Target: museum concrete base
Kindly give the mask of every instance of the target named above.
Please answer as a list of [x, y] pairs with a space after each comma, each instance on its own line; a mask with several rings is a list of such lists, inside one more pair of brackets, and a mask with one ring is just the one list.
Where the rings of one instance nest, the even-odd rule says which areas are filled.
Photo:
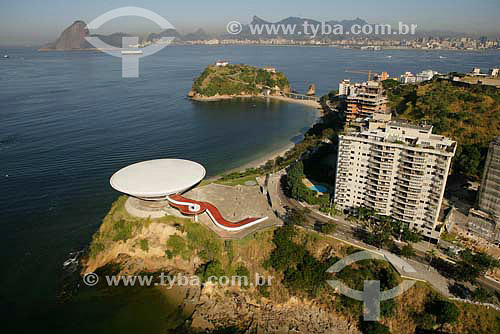
[[125, 204], [125, 208], [128, 213], [134, 216], [144, 218], [159, 218], [163, 217], [167, 214], [164, 209], [169, 207], [169, 204], [167, 200], [149, 201], [144, 200], [129, 196]]

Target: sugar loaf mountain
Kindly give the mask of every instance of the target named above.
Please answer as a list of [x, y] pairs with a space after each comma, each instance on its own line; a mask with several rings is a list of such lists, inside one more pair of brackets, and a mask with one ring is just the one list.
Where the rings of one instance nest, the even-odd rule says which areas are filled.
[[92, 36], [98, 37], [105, 43], [114, 47], [122, 47], [122, 37], [132, 36], [124, 33], [115, 33], [108, 35], [101, 35], [99, 34], [91, 35], [86, 27], [86, 22], [79, 20], [76, 21], [63, 31], [56, 41], [43, 46], [40, 50], [45, 51], [57, 50], [58, 51], [83, 50], [95, 50], [95, 47], [86, 40], [85, 37]]

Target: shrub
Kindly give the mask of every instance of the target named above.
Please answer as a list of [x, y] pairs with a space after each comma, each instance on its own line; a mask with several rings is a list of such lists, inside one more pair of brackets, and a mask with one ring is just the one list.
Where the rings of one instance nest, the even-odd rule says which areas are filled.
[[210, 261], [200, 266], [196, 271], [196, 273], [200, 278], [202, 282], [206, 282], [207, 281], [209, 277], [213, 276], [217, 277], [217, 278], [225, 275], [225, 273], [220, 262], [218, 261]]
[[103, 243], [95, 241], [93, 241], [90, 247], [90, 256], [91, 258], [95, 258], [97, 255], [99, 253], [105, 249], [105, 245]]
[[113, 226], [114, 235], [113, 236], [113, 241], [125, 241], [131, 238], [133, 229], [132, 222], [127, 221], [123, 220], [118, 220]]
[[363, 333], [364, 334], [390, 334], [390, 331], [388, 327], [378, 322], [368, 321], [362, 321], [360, 326]]
[[141, 250], [145, 251], [143, 252], [148, 252], [149, 250], [149, 243], [147, 239], [141, 239], [140, 242], [140, 246]]

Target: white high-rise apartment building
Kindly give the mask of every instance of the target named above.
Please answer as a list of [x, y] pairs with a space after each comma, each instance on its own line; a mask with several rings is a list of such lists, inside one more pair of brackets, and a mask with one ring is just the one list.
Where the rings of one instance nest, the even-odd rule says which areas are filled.
[[437, 228], [439, 213], [452, 158], [456, 149], [456, 142], [442, 136], [432, 134], [432, 126], [418, 126], [395, 121], [387, 123], [386, 128], [370, 129], [345, 134], [340, 136], [335, 188], [335, 202], [338, 209], [346, 209], [364, 207], [374, 209], [380, 214], [389, 216], [409, 224], [410, 228], [416, 228], [421, 231], [426, 239], [436, 243], [439, 238], [441, 229]]

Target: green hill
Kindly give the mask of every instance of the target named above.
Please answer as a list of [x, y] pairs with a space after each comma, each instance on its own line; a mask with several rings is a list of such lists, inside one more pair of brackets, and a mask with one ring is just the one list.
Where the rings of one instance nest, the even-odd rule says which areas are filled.
[[217, 95], [259, 95], [264, 94], [268, 89], [272, 95], [279, 91], [289, 91], [289, 84], [288, 80], [284, 74], [280, 72], [274, 72], [248, 65], [237, 64], [237, 65], [218, 66], [212, 65], [208, 66], [194, 82], [192, 89], [193, 94], [205, 97], [209, 97]]
[[434, 126], [434, 133], [447, 136], [458, 142], [458, 146], [453, 166], [454, 172], [476, 179], [480, 178], [490, 141], [495, 137], [500, 135], [500, 92], [495, 88], [482, 86], [458, 87], [447, 81], [443, 80], [432, 81], [417, 85], [402, 85], [393, 80], [387, 80], [383, 82], [387, 90], [391, 108], [396, 112], [399, 118], [419, 122], [425, 121]]

